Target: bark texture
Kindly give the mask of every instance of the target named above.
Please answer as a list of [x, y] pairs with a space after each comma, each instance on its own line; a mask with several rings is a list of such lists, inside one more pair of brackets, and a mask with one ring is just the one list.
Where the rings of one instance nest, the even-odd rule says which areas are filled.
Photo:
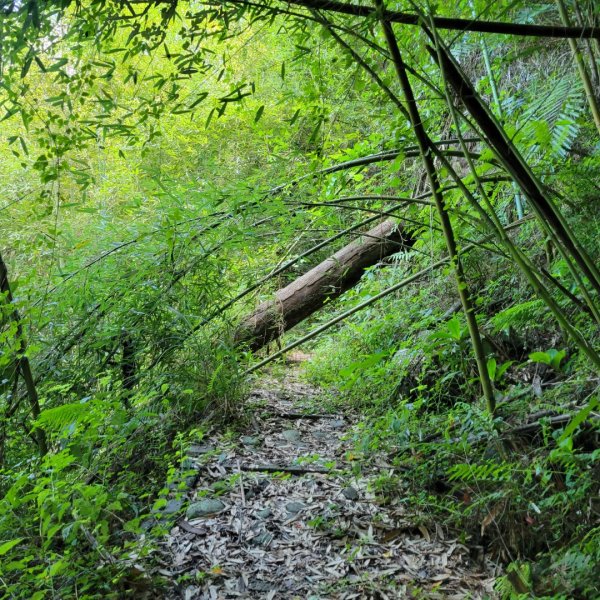
[[276, 292], [274, 298], [259, 305], [255, 311], [243, 320], [236, 333], [236, 343], [257, 350], [276, 338], [321, 308], [326, 300], [334, 299], [355, 285], [360, 279], [366, 268], [375, 265], [380, 260], [396, 252], [409, 249], [414, 242], [413, 237], [394, 221], [390, 219], [373, 228], [285, 287]]

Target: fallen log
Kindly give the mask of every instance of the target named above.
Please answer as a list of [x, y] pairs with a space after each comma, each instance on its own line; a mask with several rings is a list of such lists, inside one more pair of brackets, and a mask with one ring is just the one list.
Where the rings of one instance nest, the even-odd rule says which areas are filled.
[[391, 254], [411, 248], [415, 239], [393, 220], [387, 220], [376, 227], [362, 234], [360, 238], [349, 244], [321, 263], [285, 287], [277, 291], [272, 299], [265, 302], [258, 306], [255, 311], [244, 319], [236, 331], [235, 343], [256, 351], [320, 309], [326, 301], [336, 298], [358, 283], [365, 270]]

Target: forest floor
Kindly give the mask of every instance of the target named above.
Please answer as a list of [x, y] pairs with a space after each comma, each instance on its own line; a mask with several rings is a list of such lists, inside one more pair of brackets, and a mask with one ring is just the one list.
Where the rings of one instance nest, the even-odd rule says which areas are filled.
[[261, 377], [246, 403], [250, 417], [243, 433], [210, 435], [188, 450], [190, 464], [199, 471], [185, 501], [177, 500], [167, 510], [186, 510], [165, 539], [161, 549], [161, 574], [174, 583], [165, 597], [191, 599], [263, 598], [268, 599], [441, 598], [456, 599], [493, 597], [494, 565], [474, 560], [468, 547], [447, 537], [442, 526], [425, 528], [400, 496], [381, 502], [377, 484], [395, 472], [383, 453], [366, 459], [355, 455], [352, 438], [358, 419], [351, 414], [328, 414], [323, 391], [298, 381], [298, 368], [291, 368], [283, 378]]

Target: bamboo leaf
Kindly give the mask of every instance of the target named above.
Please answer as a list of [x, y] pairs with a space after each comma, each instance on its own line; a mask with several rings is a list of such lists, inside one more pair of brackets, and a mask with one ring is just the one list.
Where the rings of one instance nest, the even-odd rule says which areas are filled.
[[264, 112], [265, 106], [263, 105], [261, 106], [260, 106], [256, 113], [254, 120], [254, 124], [256, 124], [261, 118]]
[[590, 400], [588, 404], [577, 413], [571, 420], [558, 440], [562, 442], [572, 436], [575, 431], [587, 418], [599, 403], [598, 397], [595, 397]]
[[4, 543], [0, 545], [0, 556], [4, 556], [6, 554], [14, 547], [20, 543], [25, 538], [18, 538], [11, 540]]
[[28, 73], [34, 58], [34, 51], [30, 50], [24, 60], [23, 65], [21, 71], [21, 75], [20, 73], [21, 78], [25, 78]]

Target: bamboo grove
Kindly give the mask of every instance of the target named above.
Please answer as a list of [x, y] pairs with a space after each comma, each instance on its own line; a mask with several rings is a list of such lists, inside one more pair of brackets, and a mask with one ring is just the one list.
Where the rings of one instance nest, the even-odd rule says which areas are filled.
[[[100, 480], [126, 488], [117, 466], [121, 455], [131, 456], [130, 437], [144, 447], [147, 423], [168, 421], [160, 452], [194, 421], [215, 413], [230, 419], [238, 409], [223, 398], [241, 396], [249, 378], [293, 349], [317, 343], [345, 323], [398, 298], [395, 318], [403, 311], [402, 294], [418, 285], [435, 289], [434, 278], [450, 282], [466, 331], [455, 334], [456, 345], [469, 341], [463, 376], [477, 390], [467, 403], [485, 406], [486, 436], [493, 440], [508, 401], [498, 382], [517, 359], [498, 369], [499, 354], [486, 328], [492, 302], [481, 298], [476, 270], [497, 263], [510, 274], [525, 311], [532, 307], [552, 321], [552, 339], [563, 340], [592, 381], [600, 372], [600, 274], [593, 204], [598, 191], [598, 143], [576, 137], [600, 135], [600, 15], [594, 2], [558, 0], [547, 3], [462, 1], [451, 7], [416, 1], [240, 0], [17, 0], [0, 3], [0, 112], [7, 184], [2, 209], [6, 233], [0, 251], [1, 322], [0, 335], [0, 466], [8, 473], [0, 490], [13, 502], [32, 485], [26, 468], [89, 470], [76, 478], [82, 498]], [[401, 275], [338, 306], [334, 303], [374, 269], [396, 264]], [[365, 369], [400, 352], [386, 347], [369, 355]], [[554, 89], [543, 87], [545, 62], [556, 61]], [[148, 465], [156, 490], [165, 472]], [[580, 423], [595, 412], [592, 398]], [[175, 410], [169, 403], [175, 397], [187, 397]], [[72, 446], [80, 455], [60, 458]], [[101, 546], [82, 533], [95, 552]]]

